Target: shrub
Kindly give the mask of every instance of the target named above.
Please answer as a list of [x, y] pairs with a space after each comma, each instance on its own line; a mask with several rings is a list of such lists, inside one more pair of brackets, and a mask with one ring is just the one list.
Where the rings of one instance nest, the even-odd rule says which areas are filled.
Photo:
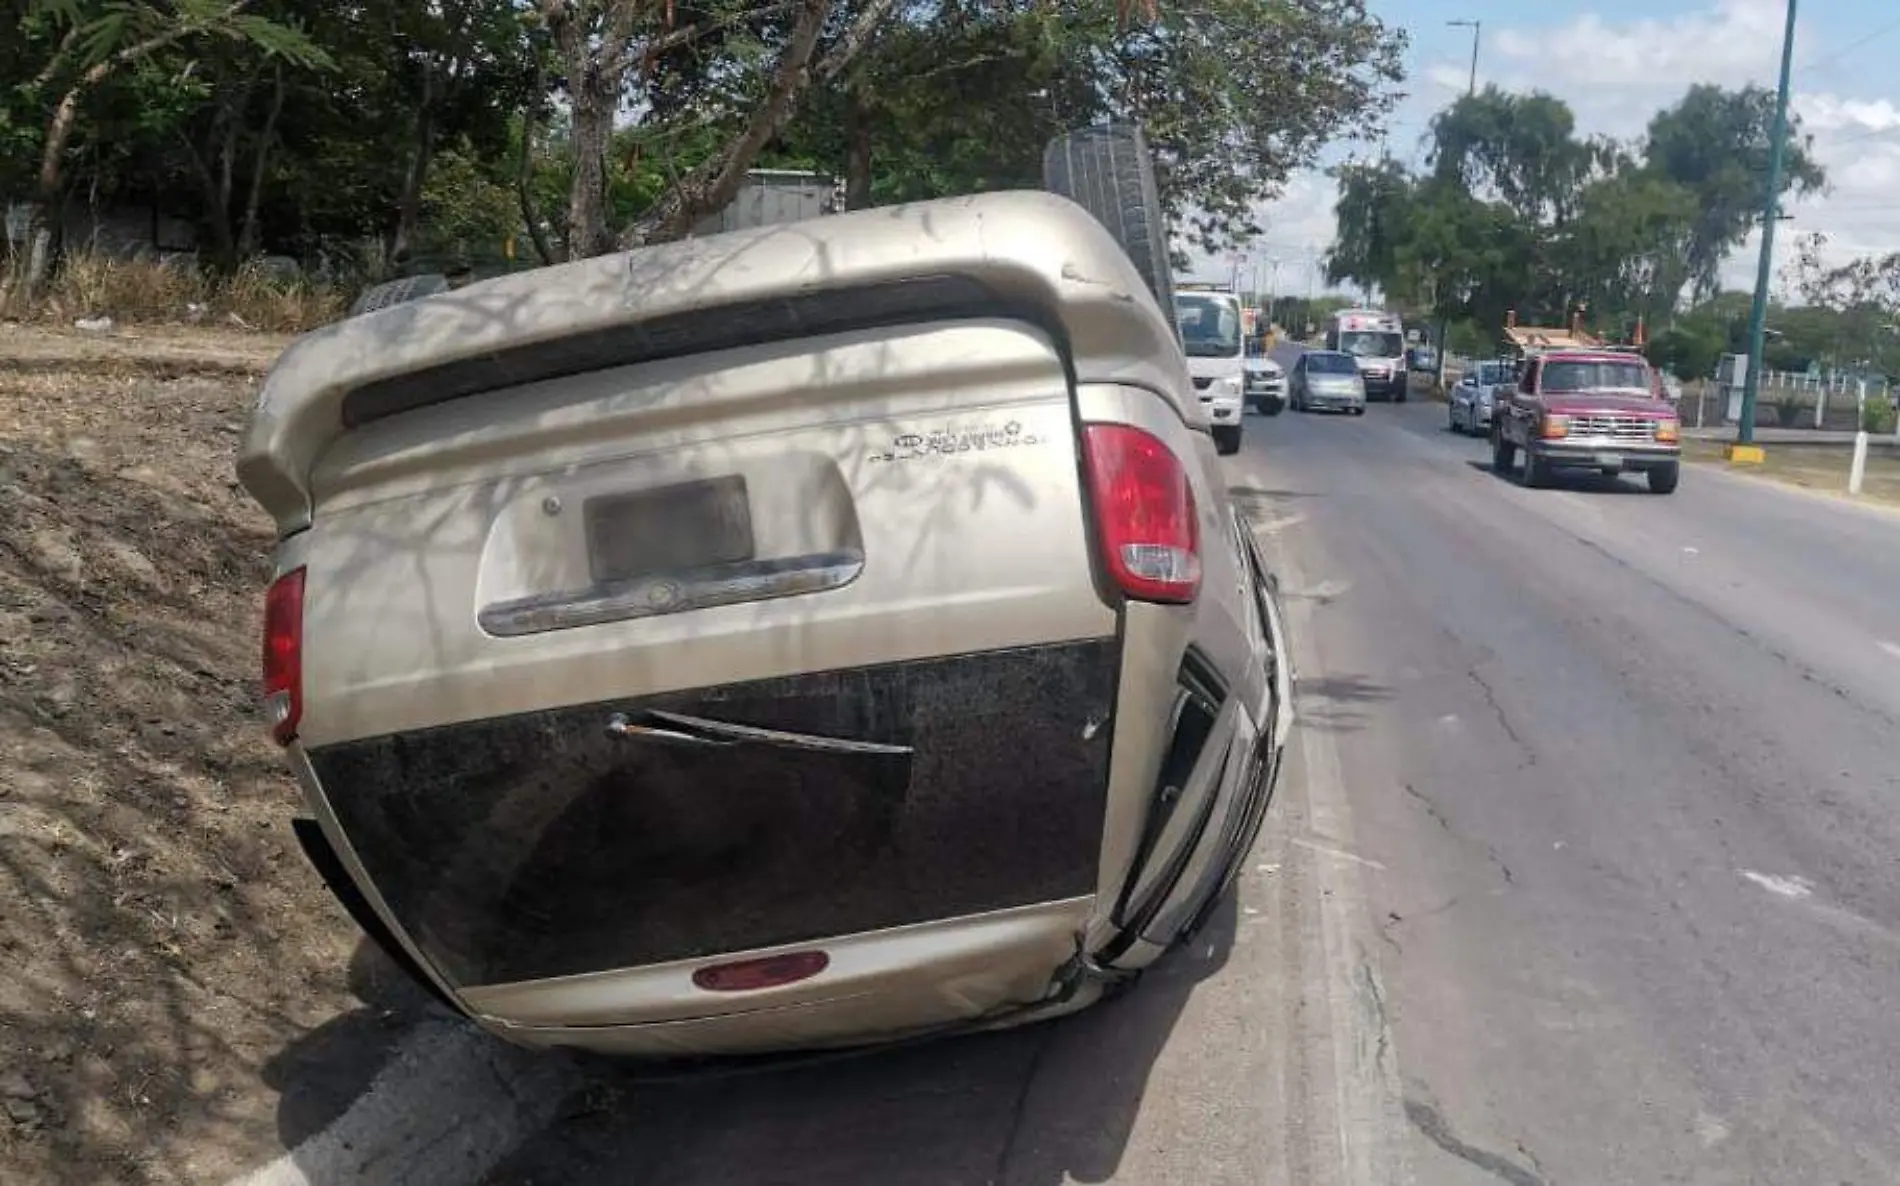
[[261, 261], [251, 261], [228, 277], [214, 277], [185, 264], [148, 259], [123, 259], [94, 254], [68, 255], [37, 299], [30, 299], [17, 278], [0, 279], [0, 317], [70, 324], [77, 319], [106, 316], [127, 324], [232, 323], [233, 315], [246, 328], [275, 332], [298, 333], [339, 318], [347, 305], [342, 291], [306, 280], [274, 278]]
[[1871, 434], [1893, 434], [1900, 419], [1900, 408], [1891, 395], [1868, 397], [1863, 407], [1861, 429]]

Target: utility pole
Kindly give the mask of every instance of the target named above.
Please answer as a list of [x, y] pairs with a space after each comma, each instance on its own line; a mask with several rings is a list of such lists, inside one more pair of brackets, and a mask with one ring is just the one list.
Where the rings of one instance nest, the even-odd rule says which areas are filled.
[[1468, 28], [1472, 29], [1472, 49], [1468, 88], [1468, 95], [1475, 95], [1477, 67], [1478, 63], [1482, 21], [1459, 19], [1446, 22], [1451, 27]]
[[1754, 420], [1763, 360], [1766, 311], [1771, 278], [1775, 229], [1779, 219], [1779, 195], [1785, 147], [1793, 44], [1795, 35], [1797, 0], [1787, 0], [1776, 105], [1770, 136], [1770, 151], [1766, 190], [1763, 206], [1760, 255], [1748, 331], [1749, 353], [1736, 442], [1727, 450], [1730, 462], [1760, 463], [1763, 453], [1754, 443]]

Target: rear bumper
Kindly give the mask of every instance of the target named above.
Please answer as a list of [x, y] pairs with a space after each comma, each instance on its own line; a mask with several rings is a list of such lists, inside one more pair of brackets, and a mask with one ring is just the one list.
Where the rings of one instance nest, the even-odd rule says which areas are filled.
[[573, 1048], [648, 1058], [673, 1059], [829, 1048], [898, 1040], [914, 1035], [1021, 1020], [1087, 1004], [1093, 995], [1059, 990], [1056, 974], [1076, 955], [1076, 937], [1087, 925], [1095, 899], [1085, 898], [837, 939], [825, 944], [832, 963], [820, 977], [795, 985], [711, 999], [692, 985], [690, 962], [467, 991], [464, 998], [472, 1014], [496, 1034], [520, 1045]]
[[1350, 410], [1364, 407], [1367, 399], [1361, 395], [1349, 395], [1315, 392], [1310, 391], [1302, 398], [1306, 407], [1317, 409]]
[[1641, 472], [1678, 463], [1681, 455], [1679, 446], [1672, 446], [1604, 440], [1600, 441], [1538, 440], [1527, 449], [1530, 454], [1552, 465], [1604, 469], [1613, 468], [1623, 472]]

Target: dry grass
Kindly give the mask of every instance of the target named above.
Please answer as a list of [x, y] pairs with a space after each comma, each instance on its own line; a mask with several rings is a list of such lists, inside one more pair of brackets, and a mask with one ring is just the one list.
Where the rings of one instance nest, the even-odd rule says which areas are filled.
[[[1852, 450], [1836, 445], [1771, 443], [1764, 446], [1766, 459], [1762, 465], [1736, 467], [1734, 471], [1820, 492], [1846, 494]], [[1885, 447], [1869, 449], [1861, 498], [1900, 507], [1900, 452]], [[1726, 465], [1721, 441], [1688, 440], [1683, 443], [1685, 460]]]
[[276, 333], [299, 333], [342, 317], [347, 302], [343, 291], [306, 281], [277, 279], [258, 263], [248, 264], [230, 277], [213, 277], [188, 267], [163, 264], [153, 260], [123, 260], [97, 255], [76, 255], [64, 261], [47, 290], [31, 301], [18, 281], [0, 278], [0, 318], [70, 324], [78, 319], [105, 316], [126, 324], [154, 325], [208, 322]]

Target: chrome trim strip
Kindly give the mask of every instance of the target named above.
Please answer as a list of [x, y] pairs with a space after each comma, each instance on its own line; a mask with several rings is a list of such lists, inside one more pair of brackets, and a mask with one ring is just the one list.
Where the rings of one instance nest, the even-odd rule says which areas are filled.
[[769, 560], [748, 561], [669, 576], [656, 576], [613, 587], [539, 595], [492, 604], [479, 611], [477, 620], [483, 630], [494, 637], [512, 637], [597, 624], [650, 617], [773, 598], [839, 589], [855, 581], [865, 567], [862, 551], [848, 550]]

